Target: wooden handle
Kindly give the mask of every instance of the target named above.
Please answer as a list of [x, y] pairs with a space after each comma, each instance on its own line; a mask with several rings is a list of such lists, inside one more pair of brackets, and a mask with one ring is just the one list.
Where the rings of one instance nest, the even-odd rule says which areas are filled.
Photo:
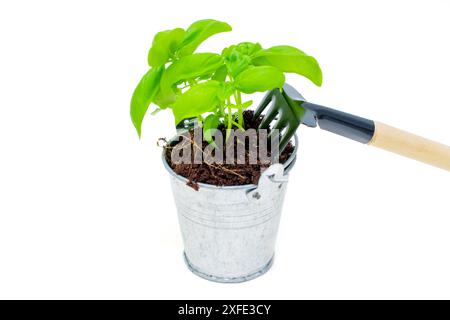
[[387, 125], [380, 122], [375, 122], [375, 132], [369, 144], [422, 162], [450, 171], [450, 147], [446, 145], [433, 141], [424, 138], [413, 134]]

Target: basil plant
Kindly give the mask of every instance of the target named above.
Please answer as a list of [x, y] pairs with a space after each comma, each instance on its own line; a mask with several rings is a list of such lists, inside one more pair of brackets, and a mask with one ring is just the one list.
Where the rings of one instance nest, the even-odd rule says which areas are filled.
[[285, 73], [296, 73], [307, 78], [320, 87], [322, 80], [322, 72], [315, 58], [294, 47], [285, 45], [276, 46], [265, 49], [258, 43], [244, 42], [226, 47], [220, 54], [202, 52], [197, 54], [196, 50], [203, 41], [215, 34], [231, 31], [231, 27], [225, 22], [208, 19], [195, 22], [185, 30], [181, 28], [163, 31], [156, 34], [148, 54], [149, 70], [142, 78], [134, 91], [131, 102], [131, 118], [139, 136], [141, 135], [141, 124], [150, 104], [157, 106], [152, 115], [164, 109], [172, 109], [176, 125], [185, 119], [196, 118], [203, 127], [206, 139], [211, 142], [211, 130], [222, 124], [229, 129], [235, 127], [243, 129], [243, 110], [251, 105], [253, 101], [243, 101], [243, 94], [250, 94], [282, 87], [285, 81]]

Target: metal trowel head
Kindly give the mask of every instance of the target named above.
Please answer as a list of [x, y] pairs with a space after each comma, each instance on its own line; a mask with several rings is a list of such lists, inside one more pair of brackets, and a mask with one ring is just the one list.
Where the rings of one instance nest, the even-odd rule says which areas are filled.
[[366, 144], [372, 138], [374, 130], [374, 125], [373, 121], [333, 109], [308, 102], [304, 98], [298, 91], [288, 84], [285, 84], [282, 90], [276, 89], [269, 91], [255, 111], [254, 117], [257, 118], [266, 110], [259, 128], [262, 129], [277, 129], [281, 132], [280, 143], [280, 151], [283, 150], [295, 133], [297, 129], [302, 123], [309, 127], [315, 127], [318, 125], [323, 129]]
[[[309, 110], [301, 107], [300, 103], [305, 101], [302, 95], [289, 85], [285, 83], [283, 90], [275, 89], [268, 92], [263, 99], [255, 111], [254, 116], [255, 119], [262, 115], [264, 111], [263, 119], [258, 129], [277, 129], [281, 133], [280, 142], [280, 151], [283, 150], [295, 133], [300, 124], [303, 123], [308, 126], [313, 127], [317, 126], [317, 121], [313, 113]], [[297, 104], [293, 104], [290, 100], [299, 102]]]

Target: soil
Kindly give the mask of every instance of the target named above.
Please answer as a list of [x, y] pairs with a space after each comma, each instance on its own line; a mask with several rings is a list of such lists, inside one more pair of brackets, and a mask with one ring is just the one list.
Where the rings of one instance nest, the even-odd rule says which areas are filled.
[[[247, 154], [244, 164], [236, 164], [236, 158], [233, 164], [225, 164], [207, 163], [203, 161], [201, 165], [192, 163], [186, 164], [174, 164], [171, 160], [171, 150], [178, 142], [171, 146], [165, 145], [166, 161], [175, 173], [188, 179], [187, 185], [198, 191], [199, 186], [198, 183], [204, 183], [219, 186], [232, 186], [250, 184], [257, 184], [262, 172], [269, 167], [272, 163], [263, 163], [258, 159], [256, 164], [249, 164], [249, 159]], [[244, 129], [257, 129], [263, 117], [253, 120], [253, 111], [247, 110], [243, 113], [244, 119]], [[290, 141], [289, 143], [279, 156], [279, 163], [283, 163], [287, 160], [295, 148]], [[225, 137], [226, 128], [224, 126], [217, 128], [222, 131], [223, 137]], [[205, 140], [202, 145], [202, 151], [209, 145]], [[195, 144], [191, 143], [192, 147], [191, 152], [193, 158]], [[247, 141], [245, 147], [246, 152], [248, 155], [249, 146]], [[191, 139], [193, 143], [193, 131], [191, 131]], [[268, 156], [270, 156], [270, 150], [268, 150]], [[235, 148], [235, 157], [237, 153]], [[236, 141], [234, 147], [236, 148]]]

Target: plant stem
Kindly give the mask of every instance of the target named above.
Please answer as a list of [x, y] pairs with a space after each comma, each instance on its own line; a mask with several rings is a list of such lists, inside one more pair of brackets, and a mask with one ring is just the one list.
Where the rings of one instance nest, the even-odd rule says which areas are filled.
[[203, 122], [204, 120], [202, 116], [200, 115], [197, 116], [198, 126], [202, 126], [201, 127], [203, 126]]
[[237, 126], [240, 130], [244, 131], [246, 130], [242, 127], [244, 126], [242, 126], [238, 123], [237, 123], [234, 121], [231, 122], [235, 125], [236, 125], [236, 128]]
[[243, 126], [243, 114], [242, 101], [241, 92], [237, 91], [235, 93], [235, 97], [236, 103], [238, 110], [238, 122], [241, 127]]
[[230, 105], [229, 104], [227, 105], [228, 111], [228, 117], [227, 124], [226, 141], [227, 141], [231, 133], [232, 123], [232, 110]]
[[227, 141], [231, 133], [232, 123], [232, 116], [231, 101], [229, 97], [227, 99], [227, 111], [228, 115], [227, 124], [226, 141]]

